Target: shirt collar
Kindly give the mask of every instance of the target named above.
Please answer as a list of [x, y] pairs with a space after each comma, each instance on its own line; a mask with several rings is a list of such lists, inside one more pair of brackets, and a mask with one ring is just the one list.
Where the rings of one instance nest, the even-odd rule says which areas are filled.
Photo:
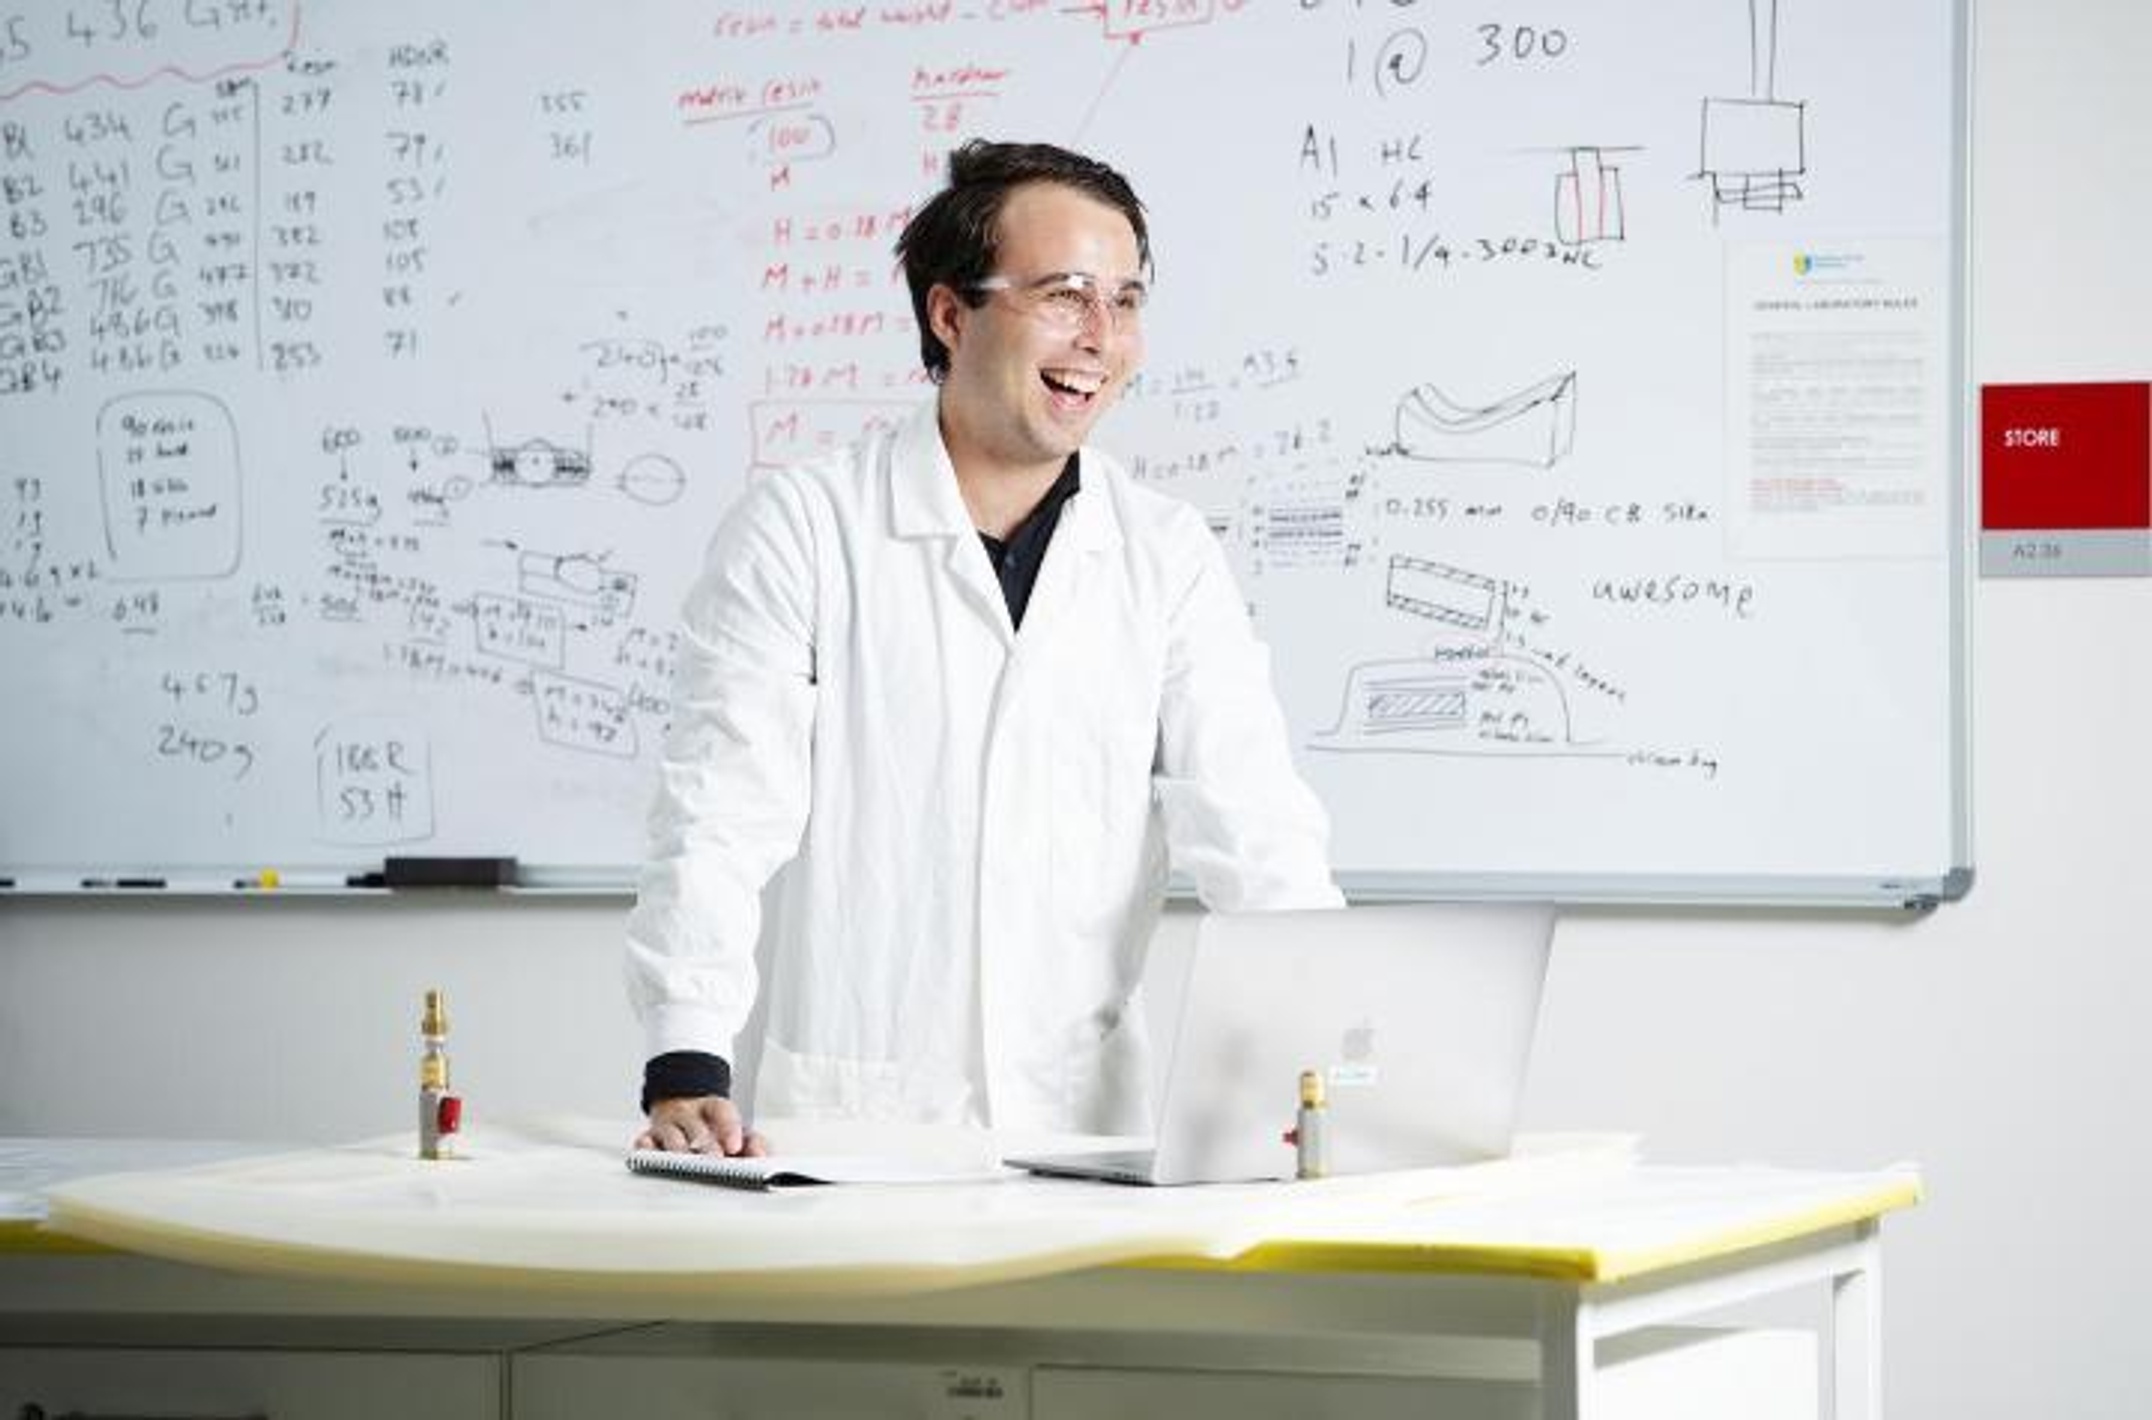
[[1059, 518], [1062, 505], [1081, 488], [1080, 467], [1081, 451], [1070, 454], [1061, 473], [1034, 507], [1006, 538], [995, 538], [983, 532], [979, 535], [991, 545], [1006, 548], [1038, 533]]
[[[898, 537], [974, 537], [978, 536], [958, 487], [955, 472], [940, 432], [937, 397], [924, 402], [891, 436], [890, 463], [891, 530]], [[1094, 467], [1094, 494], [1080, 497], [1080, 477], [1066, 468], [1061, 477], [1071, 481], [1063, 514], [1067, 526], [1062, 531], [1083, 550], [1106, 548], [1119, 541], [1119, 526], [1109, 499], [1099, 489], [1098, 473]], [[1079, 459], [1090, 459], [1092, 450], [1079, 450]]]

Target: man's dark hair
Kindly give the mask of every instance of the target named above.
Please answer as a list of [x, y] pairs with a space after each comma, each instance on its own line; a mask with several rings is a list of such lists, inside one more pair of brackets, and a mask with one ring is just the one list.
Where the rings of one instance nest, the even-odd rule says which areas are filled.
[[908, 283], [920, 340], [922, 361], [931, 379], [938, 383], [946, 376], [950, 362], [948, 349], [929, 327], [927, 294], [935, 284], [947, 285], [969, 306], [978, 307], [987, 297], [973, 285], [991, 274], [998, 258], [998, 220], [1009, 194], [1022, 185], [1044, 182], [1070, 187], [1120, 211], [1134, 231], [1143, 268], [1150, 268], [1150, 251], [1143, 207], [1126, 178], [1105, 164], [1053, 145], [996, 143], [973, 139], [950, 153], [947, 185], [913, 215], [894, 245]]

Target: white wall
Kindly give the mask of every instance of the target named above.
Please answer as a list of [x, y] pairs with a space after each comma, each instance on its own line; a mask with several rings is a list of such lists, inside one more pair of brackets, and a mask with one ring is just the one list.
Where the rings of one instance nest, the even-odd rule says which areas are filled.
[[[1971, 899], [1922, 921], [1890, 924], [1787, 915], [1601, 914], [1565, 925], [1550, 986], [1526, 1125], [1639, 1129], [1657, 1159], [1863, 1166], [1910, 1158], [1924, 1166], [1932, 1199], [1887, 1228], [1886, 1350], [1891, 1414], [1912, 1417], [2116, 1417], [2152, 1414], [2152, 1382], [2137, 1354], [2138, 1295], [2152, 1269], [2152, 1035], [2140, 1022], [2152, 978], [2152, 582], [1984, 582], [1976, 592], [1975, 764], [1978, 883]], [[618, 903], [250, 903], [14, 903], [0, 906], [0, 1132], [344, 1138], [408, 1127], [418, 998], [427, 985], [446, 987], [454, 1014], [456, 1077], [477, 1118], [552, 1110], [617, 1114], [627, 1131], [641, 1055], [617, 985]], [[1989, 0], [1978, 15], [1976, 375], [1981, 381], [2152, 378], [2152, 9], [2124, 0]]]

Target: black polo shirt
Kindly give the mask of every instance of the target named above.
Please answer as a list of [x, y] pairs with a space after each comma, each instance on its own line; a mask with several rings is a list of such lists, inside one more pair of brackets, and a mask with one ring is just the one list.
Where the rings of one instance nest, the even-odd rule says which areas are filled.
[[1000, 583], [1013, 625], [1020, 626], [1064, 503], [1080, 489], [1079, 455], [1071, 454], [1057, 480], [1005, 541], [983, 533], [979, 534]]

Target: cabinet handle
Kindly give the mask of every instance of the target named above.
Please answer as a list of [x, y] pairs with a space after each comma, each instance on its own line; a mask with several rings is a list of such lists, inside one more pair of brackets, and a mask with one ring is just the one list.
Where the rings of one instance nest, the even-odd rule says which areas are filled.
[[240, 1414], [214, 1415], [144, 1415], [98, 1414], [77, 1410], [49, 1412], [42, 1406], [34, 1403], [24, 1403], [17, 1413], [16, 1420], [271, 1420], [265, 1413], [257, 1411]]

